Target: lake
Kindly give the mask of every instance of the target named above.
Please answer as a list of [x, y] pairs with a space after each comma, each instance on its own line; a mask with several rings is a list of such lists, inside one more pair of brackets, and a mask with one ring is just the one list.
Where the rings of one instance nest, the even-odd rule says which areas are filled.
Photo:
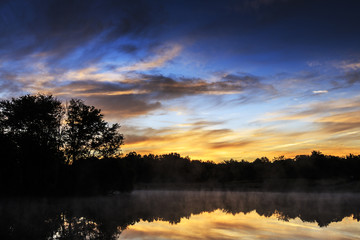
[[0, 239], [360, 239], [360, 194], [336, 193], [286, 193], [240, 192], [205, 191], [136, 191], [132, 193], [101, 197], [48, 199], [44, 198], [18, 199], [1, 199], [0, 204]]

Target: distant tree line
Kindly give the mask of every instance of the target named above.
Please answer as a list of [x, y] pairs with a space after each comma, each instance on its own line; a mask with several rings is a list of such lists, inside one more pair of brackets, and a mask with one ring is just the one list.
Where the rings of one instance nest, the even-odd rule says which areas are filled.
[[218, 163], [207, 161], [191, 160], [187, 157], [182, 157], [176, 153], [161, 155], [153, 155], [151, 154], [142, 156], [134, 152], [128, 154], [121, 159], [127, 161], [127, 165], [133, 173], [135, 183], [143, 188], [150, 187], [165, 186], [177, 188], [188, 187], [193, 188], [222, 189], [247, 190], [302, 190], [311, 191], [313, 190], [360, 191], [360, 155], [350, 155], [343, 157], [325, 155], [318, 151], [314, 151], [309, 155], [299, 155], [294, 158], [277, 157], [270, 161], [267, 157], [258, 158], [252, 162], [244, 161], [228, 160]]
[[120, 147], [123, 143], [123, 135], [118, 132], [120, 127], [117, 123], [111, 125], [104, 120], [100, 110], [92, 106], [87, 105], [81, 100], [75, 98], [64, 104], [51, 95], [27, 95], [9, 100], [0, 101], [0, 194], [23, 195], [41, 195], [106, 194], [121, 191], [129, 191], [135, 188], [156, 188], [160, 187], [195, 188], [219, 188], [252, 190], [256, 189], [275, 190], [304, 190], [313, 189], [316, 184], [323, 185], [327, 187], [336, 185], [334, 190], [348, 189], [358, 191], [360, 187], [360, 155], [349, 155], [345, 157], [328, 156], [314, 150], [310, 155], [300, 155], [290, 159], [281, 156], [271, 161], [265, 157], [259, 158], [252, 162], [231, 160], [216, 163], [209, 161], [192, 160], [188, 157], [183, 157], [176, 153], [160, 155], [142, 155], [132, 152], [122, 157]]

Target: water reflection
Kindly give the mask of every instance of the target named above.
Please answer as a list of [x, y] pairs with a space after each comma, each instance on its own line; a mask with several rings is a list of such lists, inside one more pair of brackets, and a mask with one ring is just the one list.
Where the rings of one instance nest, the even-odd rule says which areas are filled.
[[280, 240], [297, 239], [301, 240], [306, 239], [322, 239], [326, 240], [331, 239], [359, 239], [360, 230], [357, 222], [350, 218], [346, 218], [341, 222], [331, 224], [325, 228], [318, 227], [316, 223], [302, 222], [299, 218], [291, 219], [287, 222], [278, 220], [276, 216], [266, 217], [259, 216], [255, 211], [246, 214], [240, 213], [234, 215], [225, 213], [220, 210], [215, 210], [213, 213], [205, 212], [197, 215], [193, 215], [188, 219], [182, 219], [180, 223], [176, 224], [170, 224], [164, 221], [155, 221], [151, 222], [141, 221], [123, 231], [119, 239], [135, 240], [142, 239], [160, 240], [167, 239], [190, 239], [194, 240], [207, 239], [224, 239], [228, 240], [247, 239], [273, 239]]
[[[227, 230], [232, 229], [246, 229], [247, 234], [262, 221], [261, 225], [272, 226], [278, 229], [282, 224], [287, 222], [304, 227], [309, 226], [324, 230], [332, 222], [350, 221], [355, 223], [359, 229], [360, 211], [360, 194], [331, 194], [269, 193], [210, 192], [145, 191], [138, 191], [131, 194], [108, 197], [60, 199], [29, 199], [25, 200], [13, 199], [4, 199], [0, 201], [0, 239], [116, 239], [136, 233], [150, 234], [150, 231], [145, 231], [147, 224], [151, 224], [150, 229], [155, 229], [158, 224], [176, 227], [182, 226], [184, 223], [201, 230], [200, 223], [212, 219], [211, 224]], [[199, 222], [193, 221], [200, 217], [203, 219]], [[176, 233], [175, 229], [170, 231]], [[260, 219], [255, 220], [254, 216]], [[281, 227], [285, 232], [285, 227]]]

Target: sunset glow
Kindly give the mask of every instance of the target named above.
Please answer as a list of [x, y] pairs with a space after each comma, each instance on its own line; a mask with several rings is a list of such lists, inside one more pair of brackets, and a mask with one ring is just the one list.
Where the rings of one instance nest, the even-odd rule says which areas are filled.
[[82, 1], [31, 1], [13, 0], [0, 3], [0, 100], [27, 94], [46, 93], [65, 101], [74, 98], [84, 99], [86, 103], [101, 108], [106, 120], [112, 123], [119, 122], [125, 139], [122, 149], [125, 154], [134, 151], [141, 154], [161, 154], [176, 152], [193, 159], [210, 160], [217, 162], [228, 159], [251, 160], [265, 155], [270, 159], [282, 155], [293, 157], [300, 154], [310, 154], [312, 150], [334, 155], [360, 154], [360, 62], [359, 1], [277, 1], [269, 0], [217, 1]]

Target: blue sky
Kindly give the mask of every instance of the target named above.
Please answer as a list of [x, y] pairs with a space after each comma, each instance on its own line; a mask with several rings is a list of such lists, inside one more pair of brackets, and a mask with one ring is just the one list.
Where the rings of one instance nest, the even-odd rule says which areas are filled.
[[124, 153], [133, 151], [158, 154], [176, 152], [198, 159], [219, 161], [230, 158], [251, 160], [261, 156], [273, 157], [281, 155], [292, 156], [308, 153], [312, 150], [319, 150], [327, 154], [345, 155], [349, 153], [359, 153], [360, 139], [360, 60], [359, 1], [244, 0], [240, 1], [30, 1], [12, 0], [0, 2], [0, 98], [5, 99], [25, 94], [48, 93], [61, 99], [80, 98], [92, 105], [101, 108], [107, 120], [120, 123], [125, 137]]

